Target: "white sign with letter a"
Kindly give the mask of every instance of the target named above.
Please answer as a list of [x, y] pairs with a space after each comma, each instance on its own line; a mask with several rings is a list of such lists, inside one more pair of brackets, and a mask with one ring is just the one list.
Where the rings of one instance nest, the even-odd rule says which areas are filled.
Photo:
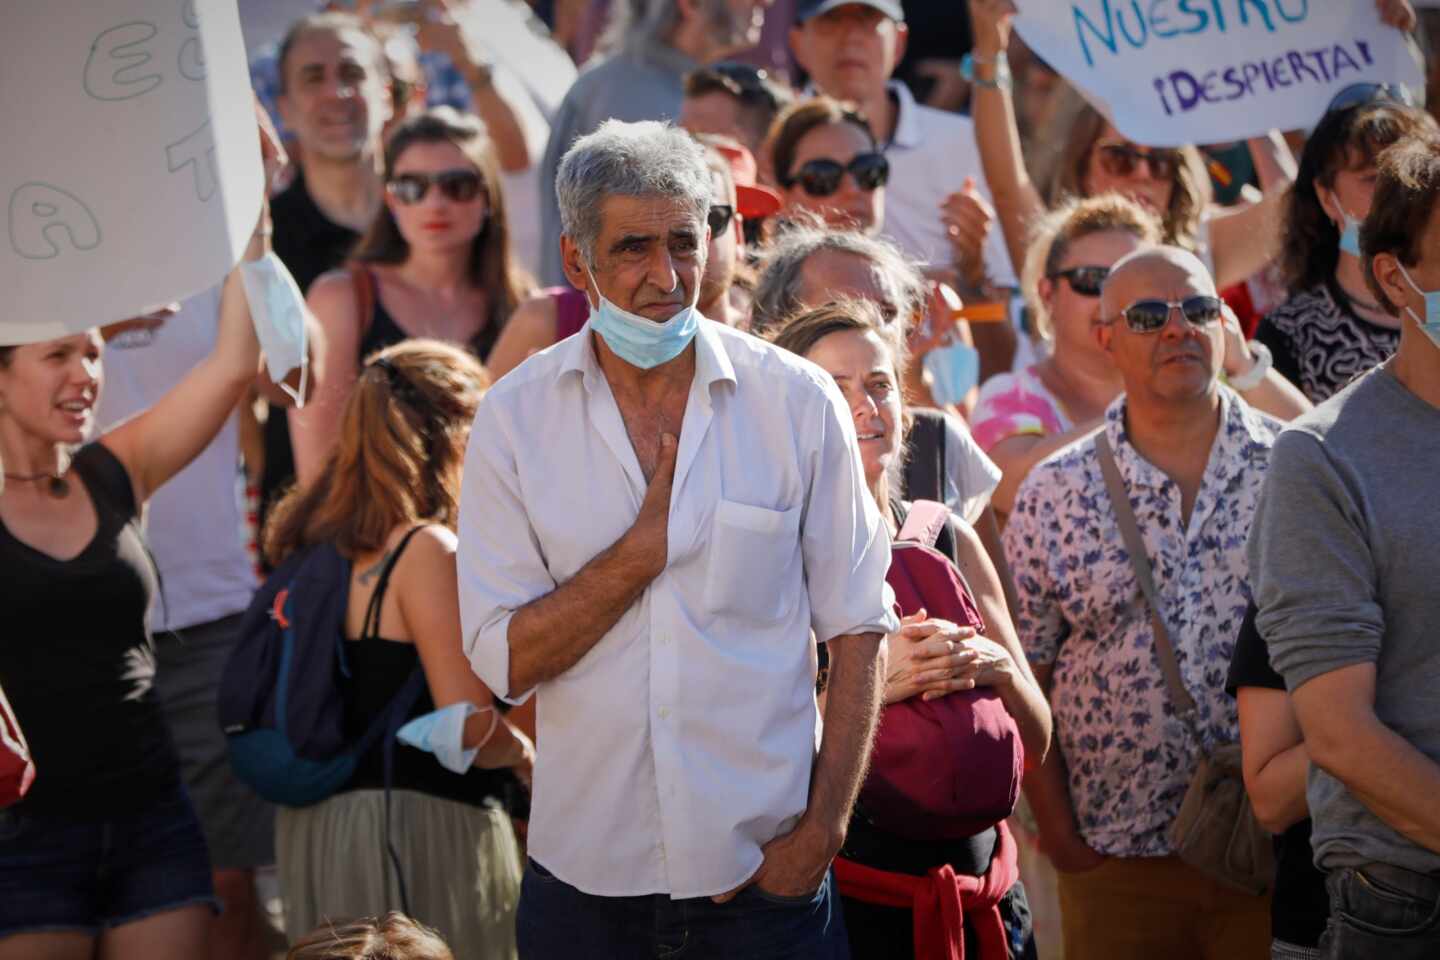
[[55, 338], [137, 315], [215, 285], [239, 259], [258, 219], [263, 180], [252, 95], [235, 0], [6, 0], [0, 37], [0, 127], [6, 134], [0, 169], [0, 210], [6, 225], [0, 237], [0, 344], [19, 344]]
[[1124, 136], [1145, 146], [1172, 146], [1229, 142], [1260, 135], [1271, 129], [1307, 129], [1314, 126], [1335, 94], [1356, 83], [1399, 83], [1416, 93], [1425, 89], [1421, 70], [1404, 34], [1380, 23], [1374, 0], [1019, 0], [1015, 26], [1024, 41], [1100, 109]]

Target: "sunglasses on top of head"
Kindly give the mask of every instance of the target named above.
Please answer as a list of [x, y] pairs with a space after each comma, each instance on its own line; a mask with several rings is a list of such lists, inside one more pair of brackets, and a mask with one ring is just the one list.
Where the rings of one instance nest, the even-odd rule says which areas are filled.
[[1391, 102], [1408, 107], [1417, 107], [1421, 105], [1405, 84], [1383, 83], [1356, 83], [1348, 86], [1337, 92], [1325, 109], [1327, 114], [1378, 101]]
[[818, 158], [807, 161], [791, 176], [781, 184], [788, 189], [798, 184], [809, 196], [824, 197], [832, 195], [839, 189], [843, 177], [848, 171], [860, 189], [869, 192], [885, 185], [888, 180], [889, 170], [888, 161], [883, 154], [876, 152], [858, 153], [846, 166], [830, 158]]
[[1119, 316], [1123, 317], [1129, 330], [1139, 334], [1152, 334], [1163, 330], [1167, 324], [1172, 309], [1180, 309], [1185, 320], [1192, 326], [1200, 328], [1208, 327], [1220, 321], [1223, 315], [1223, 301], [1216, 296], [1196, 295], [1177, 301], [1168, 301], [1160, 299], [1142, 299], [1121, 310]]
[[1168, 149], [1144, 150], [1125, 144], [1102, 144], [1098, 147], [1100, 164], [1107, 174], [1117, 177], [1129, 177], [1134, 175], [1142, 161], [1146, 163], [1151, 177], [1158, 180], [1167, 180], [1174, 176], [1180, 162], [1179, 151]]
[[1075, 293], [1081, 296], [1092, 298], [1100, 296], [1102, 287], [1110, 271], [1110, 267], [1098, 266], [1078, 266], [1047, 274], [1047, 278], [1053, 282], [1064, 278]]
[[464, 169], [455, 169], [432, 174], [422, 173], [405, 173], [394, 176], [385, 185], [390, 195], [402, 204], [411, 205], [421, 202], [428, 193], [431, 186], [436, 186], [447, 199], [457, 203], [463, 203], [475, 199], [483, 189], [483, 182], [478, 172]]
[[722, 87], [733, 95], [752, 101], [762, 101], [772, 109], [777, 109], [780, 105], [773, 90], [765, 84], [770, 76], [765, 70], [748, 64], [732, 61], [723, 61], [698, 69], [693, 76], [701, 86]]

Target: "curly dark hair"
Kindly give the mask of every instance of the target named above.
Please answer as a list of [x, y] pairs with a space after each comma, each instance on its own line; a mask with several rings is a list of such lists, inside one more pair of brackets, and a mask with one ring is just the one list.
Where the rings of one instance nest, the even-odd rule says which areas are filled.
[[1337, 173], [1362, 169], [1374, 164], [1381, 153], [1390, 145], [1424, 132], [1439, 132], [1429, 114], [1383, 99], [1326, 114], [1309, 137], [1300, 158], [1297, 176], [1284, 201], [1283, 238], [1280, 264], [1288, 289], [1292, 294], [1318, 286], [1333, 277], [1339, 258], [1339, 231], [1322, 206], [1315, 185], [1333, 189]]

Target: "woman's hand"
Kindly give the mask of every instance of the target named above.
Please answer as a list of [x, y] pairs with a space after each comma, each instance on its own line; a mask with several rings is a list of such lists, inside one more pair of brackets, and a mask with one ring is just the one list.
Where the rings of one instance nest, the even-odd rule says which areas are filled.
[[1017, 677], [1016, 664], [1005, 647], [993, 640], [977, 634], [971, 628], [964, 628], [942, 621], [934, 621], [944, 628], [940, 636], [956, 641], [957, 654], [965, 658], [952, 675], [930, 686], [923, 695], [924, 699], [935, 699], [949, 693], [981, 687], [1008, 688], [1013, 686]]
[[1013, 17], [1016, 11], [1014, 0], [970, 0], [969, 8], [974, 40], [974, 55], [978, 57], [992, 57], [1008, 49]]
[[1416, 26], [1417, 20], [1416, 14], [1410, 0], [1377, 0], [1377, 7], [1381, 21], [1387, 25], [1395, 28], [1404, 32], [1412, 31]]
[[1229, 305], [1225, 304], [1222, 308], [1222, 325], [1224, 337], [1224, 346], [1223, 369], [1227, 377], [1231, 378], [1243, 376], [1252, 368], [1255, 362], [1238, 318]]
[[975, 633], [968, 628], [960, 628], [945, 621], [927, 619], [926, 612], [922, 610], [903, 619], [901, 629], [887, 637], [886, 677], [883, 699], [886, 705], [942, 689], [977, 654], [960, 649], [960, 644]]
[[963, 284], [970, 290], [979, 290], [985, 283], [984, 246], [996, 221], [996, 211], [978, 192], [973, 177], [967, 176], [960, 191], [950, 194], [941, 205], [940, 217], [951, 245], [953, 258]]

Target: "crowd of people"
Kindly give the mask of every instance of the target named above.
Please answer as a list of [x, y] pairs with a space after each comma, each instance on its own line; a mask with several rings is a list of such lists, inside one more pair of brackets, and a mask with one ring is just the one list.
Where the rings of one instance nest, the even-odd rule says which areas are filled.
[[[696, 957], [1401, 959], [1440, 956], [1439, 591], [1427, 557], [1440, 529], [1440, 132], [1420, 90], [1379, 83], [1342, 88], [1315, 125], [1228, 144], [1157, 146], [1131, 141], [1012, 34], [1012, 0], [365, 0], [303, 7], [250, 55], [266, 195], [242, 262], [208, 289], [151, 313], [48, 342], [0, 346], [0, 593], [16, 624], [0, 646], [0, 747], [34, 760], [35, 779], [0, 812], [0, 960], [401, 960]], [[271, 377], [252, 321], [245, 272], [277, 257], [304, 297], [308, 376]], [[1366, 0], [1392, 28], [1440, 40], [1440, 8]]]

